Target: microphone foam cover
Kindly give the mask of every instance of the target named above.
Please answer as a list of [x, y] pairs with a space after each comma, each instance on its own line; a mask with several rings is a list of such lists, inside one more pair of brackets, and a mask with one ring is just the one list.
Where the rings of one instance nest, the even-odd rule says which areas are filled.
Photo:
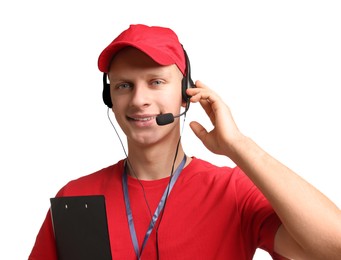
[[157, 124], [161, 126], [162, 125], [166, 125], [171, 123], [174, 122], [174, 117], [172, 113], [165, 113], [167, 114], [162, 114], [156, 117], [156, 120]]

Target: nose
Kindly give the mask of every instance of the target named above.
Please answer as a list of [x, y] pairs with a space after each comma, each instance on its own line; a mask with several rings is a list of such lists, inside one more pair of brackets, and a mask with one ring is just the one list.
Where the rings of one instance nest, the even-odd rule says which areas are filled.
[[150, 105], [150, 91], [149, 93], [148, 88], [145, 84], [141, 83], [140, 84], [136, 84], [133, 89], [131, 99], [131, 104], [136, 107], [145, 107]]

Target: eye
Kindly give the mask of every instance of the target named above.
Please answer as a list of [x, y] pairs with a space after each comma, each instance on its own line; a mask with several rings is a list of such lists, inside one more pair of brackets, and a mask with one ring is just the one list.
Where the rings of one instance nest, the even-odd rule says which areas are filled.
[[161, 86], [164, 82], [162, 80], [158, 79], [157, 80], [153, 80], [152, 83], [153, 86]]
[[131, 88], [131, 84], [130, 84], [126, 82], [122, 82], [124, 83], [117, 84], [115, 88], [118, 89], [127, 89]]

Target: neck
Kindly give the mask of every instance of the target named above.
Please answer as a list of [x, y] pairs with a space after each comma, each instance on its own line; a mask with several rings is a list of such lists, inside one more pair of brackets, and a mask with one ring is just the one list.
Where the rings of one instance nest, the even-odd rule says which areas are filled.
[[[155, 180], [164, 178], [169, 177], [171, 173], [176, 151], [176, 143], [174, 147], [168, 147], [164, 149], [157, 148], [153, 146], [152, 148], [141, 147], [140, 149], [136, 147], [133, 149], [129, 149], [129, 153], [128, 157], [130, 165], [128, 163], [128, 171], [129, 175], [135, 178], [142, 180]], [[176, 169], [181, 162], [184, 156], [184, 152], [180, 143], [179, 145], [173, 171]]]

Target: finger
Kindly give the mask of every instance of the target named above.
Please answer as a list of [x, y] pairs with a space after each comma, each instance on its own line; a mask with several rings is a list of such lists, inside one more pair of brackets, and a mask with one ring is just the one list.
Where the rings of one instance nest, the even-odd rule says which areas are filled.
[[191, 98], [190, 101], [194, 103], [198, 102], [199, 101], [205, 100], [209, 103], [212, 104], [219, 100], [219, 98], [217, 94], [205, 85], [199, 81], [198, 82], [197, 80], [196, 85], [198, 87], [194, 88], [187, 89], [187, 94], [192, 97]]
[[203, 143], [208, 133], [207, 131], [202, 125], [195, 121], [192, 121], [190, 124], [190, 126], [195, 135], [196, 135]]
[[212, 124], [215, 125], [215, 116], [214, 112], [212, 108], [212, 106], [209, 100], [203, 99], [205, 100], [200, 100], [200, 105], [201, 105], [205, 112], [208, 116], [209, 117]]
[[192, 97], [192, 96], [197, 95], [201, 91], [205, 89], [207, 89], [209, 88], [200, 81], [198, 79], [195, 83], [195, 88], [188, 88], [186, 91], [187, 94]]

